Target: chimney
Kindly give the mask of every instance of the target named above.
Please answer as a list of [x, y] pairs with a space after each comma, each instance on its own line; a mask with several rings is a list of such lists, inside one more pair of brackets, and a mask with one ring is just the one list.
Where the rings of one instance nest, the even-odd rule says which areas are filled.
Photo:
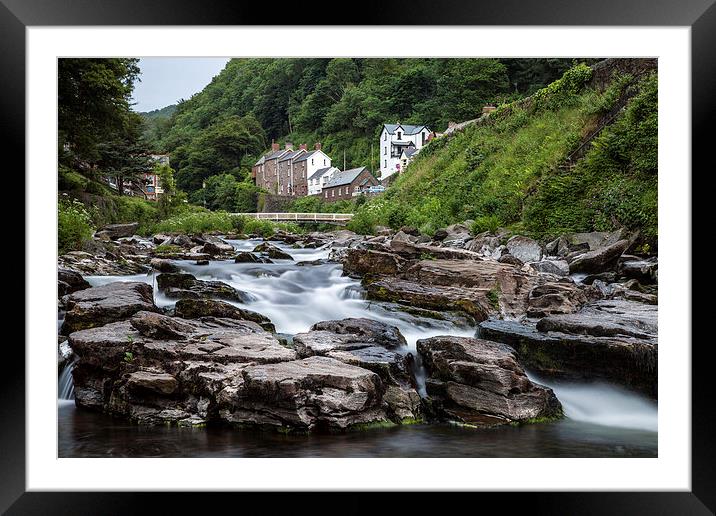
[[293, 150], [293, 143], [288, 141], [286, 141], [285, 144], [285, 150]]
[[316, 142], [315, 145], [315, 150], [321, 150], [322, 146], [320, 142]]
[[275, 152], [279, 150], [280, 149], [280, 145], [278, 143], [277, 144], [273, 138], [272, 140], [272, 144], [271, 146], [272, 152]]
[[305, 150], [303, 151], [307, 150], [307, 144], [303, 143], [305, 144], [300, 144], [299, 147], [300, 150]]

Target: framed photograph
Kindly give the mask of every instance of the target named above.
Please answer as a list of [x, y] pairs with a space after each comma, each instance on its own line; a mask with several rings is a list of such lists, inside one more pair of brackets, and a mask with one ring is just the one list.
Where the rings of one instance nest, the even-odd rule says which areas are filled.
[[[692, 339], [692, 170], [711, 148], [704, 136], [713, 111], [715, 8], [711, 0], [642, 4], [638, 2], [530, 2], [393, 5], [359, 9], [348, 24], [329, 19], [334, 6], [314, 5], [273, 24], [263, 6], [158, 1], [97, 3], [2, 0], [3, 121], [9, 150], [24, 147], [26, 207], [25, 350], [8, 345], [2, 414], [0, 507], [9, 514], [130, 512], [150, 492], [348, 491], [344, 503], [361, 513], [377, 503], [373, 491], [457, 491], [501, 498], [532, 512], [706, 514], [714, 512], [712, 424], [706, 340]], [[189, 510], [191, 501], [164, 492], [166, 508]], [[294, 510], [296, 494], [275, 498], [276, 510]]]

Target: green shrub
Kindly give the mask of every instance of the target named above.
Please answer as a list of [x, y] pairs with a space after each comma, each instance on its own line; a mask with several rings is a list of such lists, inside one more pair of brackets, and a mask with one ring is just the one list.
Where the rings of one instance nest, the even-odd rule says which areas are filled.
[[224, 212], [191, 212], [169, 218], [154, 225], [150, 228], [150, 233], [173, 233], [196, 234], [211, 232], [219, 232], [228, 233], [235, 229], [231, 214]]
[[85, 208], [84, 204], [76, 200], [64, 199], [60, 199], [58, 203], [58, 250], [61, 255], [69, 251], [81, 249], [83, 243], [91, 238], [94, 231], [90, 215]]
[[375, 224], [372, 219], [370, 214], [367, 212], [358, 212], [351, 221], [348, 222], [347, 227], [350, 230], [358, 234], [367, 235], [373, 234], [375, 230]]
[[498, 217], [494, 215], [487, 215], [485, 216], [481, 216], [476, 218], [473, 223], [471, 227], [471, 231], [473, 235], [479, 234], [487, 231], [491, 233], [496, 233], [500, 226], [500, 221]]

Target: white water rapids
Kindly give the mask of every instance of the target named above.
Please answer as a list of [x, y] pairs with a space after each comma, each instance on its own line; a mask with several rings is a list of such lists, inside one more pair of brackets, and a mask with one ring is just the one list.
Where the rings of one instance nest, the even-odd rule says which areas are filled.
[[[193, 274], [199, 279], [223, 281], [253, 296], [254, 300], [246, 304], [236, 304], [269, 317], [276, 327], [277, 332], [291, 335], [307, 331], [316, 322], [351, 317], [367, 317], [397, 326], [408, 341], [408, 351], [415, 353], [415, 343], [419, 339], [440, 335], [474, 336], [477, 328], [465, 322], [433, 319], [410, 314], [391, 304], [374, 302], [365, 299], [359, 281], [343, 276], [341, 266], [337, 264], [297, 265], [297, 262], [325, 259], [329, 253], [329, 249], [294, 249], [280, 242], [272, 243], [292, 255], [294, 260], [277, 260], [272, 264], [235, 263], [231, 260], [223, 261], [211, 261], [209, 265], [201, 266], [189, 261], [176, 261], [183, 271]], [[565, 384], [542, 379], [530, 374], [532, 379], [552, 388], [563, 405], [567, 418], [586, 423], [657, 432], [657, 404], [629, 391], [605, 384]], [[118, 281], [141, 281], [154, 284], [154, 273], [127, 276], [86, 276], [91, 285], [96, 286]], [[239, 251], [251, 251], [262, 240], [228, 240]], [[160, 306], [171, 306], [175, 301], [166, 298], [155, 289], [155, 302]], [[60, 387], [60, 398], [69, 388], [65, 385]], [[72, 376], [62, 373], [61, 380]]]

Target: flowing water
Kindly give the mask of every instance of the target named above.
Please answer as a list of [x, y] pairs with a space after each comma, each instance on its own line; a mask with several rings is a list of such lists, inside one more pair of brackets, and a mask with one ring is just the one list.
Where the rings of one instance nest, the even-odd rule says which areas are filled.
[[[195, 429], [139, 427], [108, 416], [76, 409], [72, 403], [59, 402], [59, 456], [181, 456], [185, 457], [230, 456], [317, 456], [350, 457], [374, 456], [437, 457], [526, 457], [657, 456], [657, 404], [632, 393], [607, 384], [558, 384], [539, 378], [529, 372], [531, 378], [553, 388], [565, 408], [565, 420], [544, 424], [476, 430], [444, 425], [416, 425], [341, 435], [286, 436], [221, 428]], [[306, 331], [316, 322], [351, 317], [367, 317], [397, 326], [406, 338], [409, 351], [414, 352], [417, 339], [438, 335], [474, 336], [477, 329], [466, 320], [437, 320], [406, 312], [396, 305], [365, 300], [360, 282], [343, 275], [339, 264], [300, 264], [328, 258], [329, 249], [293, 249], [279, 242], [273, 243], [293, 256], [295, 260], [277, 260], [272, 264], [235, 264], [233, 260], [217, 261], [201, 266], [189, 261], [176, 261], [181, 269], [201, 279], [221, 280], [252, 295], [252, 300], [242, 306], [268, 316], [276, 326], [277, 332], [290, 335]], [[154, 273], [127, 276], [86, 276], [93, 286], [119, 281], [143, 281], [154, 285]], [[59, 398], [72, 398], [70, 366], [60, 373]], [[251, 251], [261, 240], [228, 240], [239, 251]], [[155, 302], [160, 306], [171, 306], [174, 302], [157, 293], [155, 288]]]

